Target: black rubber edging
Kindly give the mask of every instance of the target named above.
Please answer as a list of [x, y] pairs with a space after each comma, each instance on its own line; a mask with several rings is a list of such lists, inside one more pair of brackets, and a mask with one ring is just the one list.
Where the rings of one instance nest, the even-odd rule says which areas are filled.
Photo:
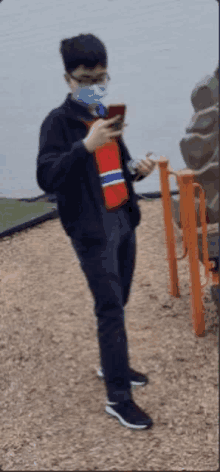
[[40, 216], [36, 218], [33, 217], [32, 219], [26, 222], [8, 229], [0, 233], [0, 239], [4, 238], [4, 237], [13, 235], [15, 233], [26, 230], [28, 228], [32, 227], [41, 223], [47, 220], [56, 218], [60, 217], [57, 209], [53, 210]]
[[[32, 219], [26, 222], [19, 225], [14, 226], [0, 233], [0, 239], [4, 238], [5, 237], [13, 235], [15, 233], [26, 230], [28, 228], [30, 228], [50, 219], [54, 219], [59, 217], [59, 213], [57, 208], [36, 218], [33, 217]], [[136, 194], [138, 198], [139, 199], [143, 199], [143, 197], [149, 198], [161, 198], [162, 195], [161, 192], [151, 192], [153, 193]], [[33, 202], [36, 201], [45, 196], [45, 194], [29, 199], [19, 199], [19, 201]], [[172, 191], [171, 190], [170, 195], [175, 195], [179, 194], [179, 191]], [[50, 199], [50, 201], [51, 201], [55, 202], [57, 198], [52, 195]]]
[[[37, 197], [35, 197], [28, 199], [22, 198], [24, 199], [19, 199], [19, 201], [34, 202], [40, 199], [41, 198], [47, 197], [50, 202], [55, 202], [56, 204], [57, 199], [55, 195], [51, 194], [47, 194], [45, 193]], [[140, 194], [136, 193], [136, 194], [138, 197], [139, 200], [140, 198], [141, 200], [142, 196], [149, 198], [161, 198], [162, 196], [161, 192], [151, 192], [146, 193], [142, 193]], [[170, 195], [175, 195], [179, 194], [179, 191], [177, 190], [173, 191], [170, 191]]]
[[[151, 198], [160, 198], [162, 197], [162, 193], [160, 192], [154, 192], [150, 193], [146, 193], [136, 194], [138, 197], [139, 200], [140, 198], [141, 200], [142, 196], [144, 197]], [[172, 196], [173, 195], [179, 195], [179, 191], [177, 190], [173, 191], [170, 191], [170, 195]]]

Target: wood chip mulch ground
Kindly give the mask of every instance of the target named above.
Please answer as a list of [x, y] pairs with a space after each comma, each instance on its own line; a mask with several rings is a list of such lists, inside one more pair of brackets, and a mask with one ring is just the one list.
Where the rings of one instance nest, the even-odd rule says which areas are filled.
[[[137, 241], [137, 259], [130, 299], [125, 311], [131, 367], [149, 375], [148, 386], [132, 389], [135, 402], [152, 417], [154, 424], [153, 429], [140, 431], [124, 428], [118, 421], [105, 413], [106, 392], [104, 382], [97, 378], [96, 369], [99, 365], [99, 357], [95, 317], [93, 311], [93, 299], [73, 248], [58, 219], [51, 220], [0, 241], [0, 309], [1, 399], [0, 422], [0, 467], [2, 471], [73, 470], [138, 471], [217, 470], [219, 466], [218, 349], [218, 314], [209, 292], [210, 286], [206, 287], [204, 299], [205, 309], [206, 337], [196, 338], [192, 327], [191, 314], [188, 258], [178, 261], [178, 270], [181, 298], [177, 299], [170, 296], [168, 290], [168, 267], [161, 199], [151, 202], [139, 201], [142, 219], [136, 231]], [[180, 231], [175, 227], [177, 242], [177, 257], [183, 254]], [[204, 268], [200, 262], [201, 281], [205, 283]]]

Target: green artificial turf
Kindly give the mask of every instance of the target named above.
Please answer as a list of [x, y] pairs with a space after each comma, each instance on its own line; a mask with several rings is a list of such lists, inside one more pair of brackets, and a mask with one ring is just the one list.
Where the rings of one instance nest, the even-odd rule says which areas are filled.
[[29, 202], [19, 201], [14, 199], [0, 198], [0, 233], [13, 227], [21, 224], [25, 223], [30, 220], [41, 216], [57, 208], [56, 203], [52, 202]]

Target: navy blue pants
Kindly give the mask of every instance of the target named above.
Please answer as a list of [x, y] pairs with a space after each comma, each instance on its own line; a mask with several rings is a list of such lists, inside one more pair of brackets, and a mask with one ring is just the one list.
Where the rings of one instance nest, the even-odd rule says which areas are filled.
[[71, 237], [72, 244], [76, 252], [94, 298], [95, 313], [97, 320], [97, 331], [99, 344], [100, 364], [103, 369], [108, 399], [111, 401], [122, 401], [132, 398], [131, 388], [129, 378], [129, 364], [128, 347], [124, 317], [124, 307], [128, 300], [131, 283], [135, 265], [136, 246], [135, 231], [131, 229], [129, 216], [122, 207], [113, 212], [109, 212], [104, 208], [102, 209], [103, 219], [103, 224], [106, 236], [106, 241], [94, 244], [92, 238], [87, 237], [81, 238]]

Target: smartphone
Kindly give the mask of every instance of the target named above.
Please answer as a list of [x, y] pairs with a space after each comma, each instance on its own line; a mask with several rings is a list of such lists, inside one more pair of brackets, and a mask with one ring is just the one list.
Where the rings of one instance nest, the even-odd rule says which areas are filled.
[[108, 113], [105, 119], [109, 119], [112, 118], [117, 115], [121, 115], [121, 116], [117, 122], [110, 127], [114, 129], [114, 130], [118, 130], [122, 129], [122, 126], [124, 121], [126, 110], [126, 105], [124, 104], [120, 104], [116, 105], [109, 105], [108, 109], [107, 107]]

